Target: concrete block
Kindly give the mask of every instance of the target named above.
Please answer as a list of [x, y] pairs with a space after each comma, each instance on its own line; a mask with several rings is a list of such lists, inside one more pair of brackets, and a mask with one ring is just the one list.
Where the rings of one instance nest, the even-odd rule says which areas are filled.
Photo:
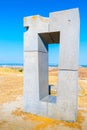
[[56, 96], [53, 96], [49, 95], [47, 96], [42, 99], [40, 100], [44, 102], [52, 103], [56, 104]]
[[24, 26], [28, 28], [28, 29], [24, 34], [24, 51], [42, 51], [43, 49], [37, 46], [41, 43], [37, 44], [38, 42], [38, 33], [47, 32], [48, 32], [48, 25], [49, 19], [44, 17], [42, 17], [38, 15], [34, 16], [26, 17], [24, 19]]
[[[75, 24], [74, 27], [76, 24], [79, 29], [79, 21], [80, 23], [79, 18], [79, 9], [78, 8], [74, 8], [74, 9], [65, 10], [61, 11], [57, 11], [57, 12], [50, 13], [49, 20], [49, 25], [50, 23], [49, 30], [50, 32], [61, 31], [65, 29], [66, 29], [66, 33], [67, 31], [67, 29], [74, 23]], [[69, 26], [68, 27], [68, 28], [65, 27]]]
[[[48, 44], [43, 41], [42, 40], [38, 33], [32, 32], [26, 32], [24, 35], [24, 51], [29, 52], [27, 51], [32, 51], [30, 52], [34, 51], [47, 52], [48, 50]], [[37, 43], [38, 43], [38, 44], [37, 45]]]
[[38, 43], [37, 45], [38, 41], [38, 34], [33, 32], [28, 32], [28, 31], [24, 33], [24, 51], [28, 52], [31, 51], [31, 52], [34, 51], [38, 51]]
[[33, 15], [35, 16], [24, 17], [24, 26], [25, 28], [29, 27], [29, 30], [27, 31], [31, 31], [37, 33], [48, 32], [48, 28], [49, 18], [47, 17], [43, 17], [39, 15]]
[[39, 95], [40, 99], [41, 99], [47, 96], [48, 94], [48, 53], [44, 53], [40, 52], [38, 54], [38, 71], [39, 79], [38, 80], [39, 84], [38, 88], [39, 86]]
[[58, 117], [60, 120], [75, 121], [76, 121], [77, 112], [78, 108], [78, 72], [76, 71], [61, 71], [59, 70], [58, 76], [59, 74], [58, 82], [58, 86], [57, 93], [58, 91], [57, 102], [57, 107]]
[[39, 34], [39, 35], [42, 39], [44, 43], [44, 41], [48, 44], [59, 43], [60, 41], [60, 32], [58, 31], [52, 32], [48, 31], [50, 32], [40, 33]]
[[57, 105], [53, 103], [48, 103], [48, 116], [49, 118], [58, 119], [57, 109]]
[[[37, 105], [34, 105], [38, 103], [39, 99], [39, 89], [38, 85], [39, 87], [39, 83], [38, 80], [39, 82], [38, 75], [38, 59], [37, 61], [38, 57], [38, 52], [25, 52], [24, 54], [25, 58], [24, 61], [25, 59], [24, 64], [24, 105], [25, 103], [24, 107], [25, 107], [24, 109], [28, 111], [30, 110], [34, 111], [32, 110], [36, 108], [34, 107], [37, 107]], [[32, 108], [33, 107], [35, 108]]]
[[40, 102], [39, 107], [39, 111], [38, 115], [46, 117], [48, 117], [48, 102], [43, 102], [41, 99]]
[[43, 53], [47, 53], [48, 51], [48, 44], [44, 41], [41, 39], [40, 35], [38, 35], [38, 51]]
[[52, 13], [50, 15], [50, 31], [60, 31], [60, 45], [59, 60], [59, 69], [66, 69], [77, 70], [78, 68], [78, 61], [79, 45], [79, 25], [80, 21], [79, 20], [79, 13], [78, 9], [71, 9], [69, 10], [63, 11]]
[[24, 111], [36, 114], [38, 114], [42, 115], [43, 112], [46, 116], [47, 108], [47, 102], [43, 103], [39, 100], [48, 95], [48, 55], [47, 53], [37, 52], [25, 52], [24, 55], [25, 59], [24, 60]]

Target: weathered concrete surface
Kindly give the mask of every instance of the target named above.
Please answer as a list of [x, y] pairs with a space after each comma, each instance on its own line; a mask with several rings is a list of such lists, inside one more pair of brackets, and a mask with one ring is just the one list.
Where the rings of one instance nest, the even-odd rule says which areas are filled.
[[[57, 12], [51, 13], [49, 18], [42, 17], [38, 15], [34, 16], [26, 17], [24, 19], [24, 26], [28, 29], [24, 34], [24, 111], [49, 117], [68, 121], [76, 121], [77, 117], [77, 111], [78, 107], [77, 103], [78, 91], [78, 61], [79, 41], [79, 12], [77, 8], [76, 9], [72, 9], [64, 11]], [[48, 88], [48, 44], [56, 43], [54, 42], [60, 43], [59, 60], [59, 73], [58, 84], [57, 89], [58, 93], [57, 97], [53, 97], [49, 95]]]
[[58, 93], [57, 102], [57, 106], [58, 116], [59, 116], [61, 120], [74, 121], [76, 120], [78, 108], [78, 73], [79, 72], [70, 70], [68, 71], [69, 70], [64, 71], [66, 70], [63, 71], [59, 70], [58, 83], [58, 90], [57, 88]]
[[39, 100], [39, 90], [38, 85], [39, 87], [39, 83], [38, 80], [39, 82], [38, 75], [38, 59], [37, 61], [38, 57], [38, 53], [36, 52], [25, 52], [24, 57], [25, 57], [24, 62], [24, 105], [25, 111], [26, 111], [34, 113], [35, 110], [39, 110], [37, 109], [38, 105], [39, 104], [37, 104]]
[[72, 9], [64, 11], [63, 11], [51, 13], [50, 15], [50, 19], [49, 19], [51, 27], [50, 25], [50, 31], [60, 31], [60, 49], [59, 64], [59, 69], [66, 69], [77, 70], [78, 68], [78, 62], [79, 40], [79, 16], [78, 9]]
[[38, 74], [39, 78], [39, 99], [41, 99], [47, 96], [48, 96], [48, 54], [46, 53], [39, 52], [38, 57], [38, 72], [39, 76]]
[[49, 19], [47, 18], [42, 17], [38, 15], [34, 16], [26, 17], [24, 19], [24, 26], [28, 28], [27, 32], [24, 33], [24, 51], [42, 51], [42, 48], [39, 47], [38, 40], [38, 33], [48, 32], [48, 23]]

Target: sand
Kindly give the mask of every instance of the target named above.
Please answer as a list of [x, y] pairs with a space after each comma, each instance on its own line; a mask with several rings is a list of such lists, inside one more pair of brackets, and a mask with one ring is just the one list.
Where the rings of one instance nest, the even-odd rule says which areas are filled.
[[[73, 123], [71, 123], [63, 121], [56, 120], [39, 116], [28, 113], [23, 112], [23, 73], [18, 70], [19, 69], [5, 68], [0, 68], [0, 130], [87, 130], [87, 68], [80, 68], [79, 71], [79, 78], [78, 82], [79, 86], [78, 107], [78, 117], [77, 122]], [[55, 84], [56, 86], [57, 76], [57, 69], [55, 68], [49, 70], [49, 83], [51, 84]]]

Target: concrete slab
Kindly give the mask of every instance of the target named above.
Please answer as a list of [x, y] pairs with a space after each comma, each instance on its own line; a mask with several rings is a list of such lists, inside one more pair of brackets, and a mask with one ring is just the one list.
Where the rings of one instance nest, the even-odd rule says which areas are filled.
[[47, 96], [48, 94], [48, 53], [44, 53], [40, 52], [38, 54], [38, 77], [39, 87], [38, 85], [39, 89], [39, 99], [41, 99]]
[[51, 26], [50, 27], [50, 31], [60, 31], [60, 45], [59, 60], [59, 69], [66, 69], [77, 70], [78, 68], [78, 62], [79, 46], [79, 28], [80, 24], [79, 17], [79, 11], [77, 7], [76, 9], [72, 9], [64, 11], [57, 12], [53, 13], [50, 13], [50, 17], [49, 21]]
[[[25, 111], [29, 111], [29, 109], [31, 113], [33, 110], [34, 109], [35, 109], [36, 105], [35, 106], [36, 102], [40, 101], [39, 100], [39, 84], [38, 79], [39, 81], [38, 76], [38, 59], [37, 61], [38, 57], [38, 52], [25, 52], [24, 55], [25, 58], [24, 61], [25, 59], [24, 64], [24, 109]], [[34, 108], [32, 108], [33, 106]]]
[[76, 121], [77, 114], [78, 108], [78, 71], [61, 71], [59, 70], [58, 76], [59, 74], [58, 82], [58, 86], [57, 93], [58, 91], [57, 102], [57, 107], [58, 117], [60, 120], [75, 121]]
[[40, 15], [36, 15], [36, 16], [25, 17], [24, 20], [24, 27], [28, 28], [28, 29], [24, 34], [24, 51], [41, 51], [43, 50], [39, 50], [38, 46], [37, 42], [38, 44], [38, 33], [47, 32], [48, 32], [48, 26], [49, 18], [38, 16]]
[[51, 32], [39, 33], [39, 35], [42, 39], [44, 41], [48, 44], [59, 43], [60, 43], [60, 32], [58, 31], [54, 32]]

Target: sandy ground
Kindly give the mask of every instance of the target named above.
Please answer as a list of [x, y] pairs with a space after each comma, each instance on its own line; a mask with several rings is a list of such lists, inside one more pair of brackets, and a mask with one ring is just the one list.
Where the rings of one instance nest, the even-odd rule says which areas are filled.
[[[18, 70], [7, 68], [0, 68], [0, 130], [87, 130], [87, 68], [80, 68], [79, 71], [79, 81], [78, 79], [79, 88], [78, 105], [79, 105], [78, 112], [78, 117], [77, 122], [73, 123], [71, 123], [63, 121], [55, 120], [39, 116], [28, 113], [23, 112], [23, 73], [18, 71]], [[57, 69], [53, 68], [54, 69], [50, 69], [49, 74], [49, 83], [51, 84], [55, 84], [56, 86], [57, 76]]]

